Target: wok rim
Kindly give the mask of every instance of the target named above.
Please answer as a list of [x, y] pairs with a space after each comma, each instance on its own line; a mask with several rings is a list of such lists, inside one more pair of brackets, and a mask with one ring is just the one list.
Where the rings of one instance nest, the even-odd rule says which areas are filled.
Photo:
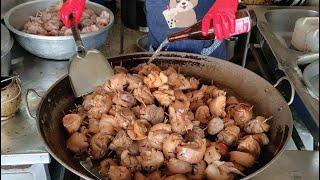
[[[183, 58], [188, 59], [192, 61], [199, 61], [196, 59], [190, 57], [198, 57], [202, 61], [206, 61], [206, 63], [213, 63], [213, 61], [220, 61], [232, 66], [237, 66], [243, 69], [247, 73], [251, 73], [259, 78], [270, 86], [277, 93], [279, 97], [284, 103], [287, 107], [289, 111], [289, 118], [288, 116], [290, 122], [289, 126], [288, 135], [285, 140], [283, 146], [271, 160], [260, 168], [252, 173], [240, 179], [243, 180], [247, 180], [252, 178], [258, 174], [262, 172], [276, 161], [283, 152], [290, 139], [292, 135], [293, 125], [293, 119], [291, 110], [287, 102], [277, 88], [275, 87], [269, 82], [260, 76], [253, 72], [236, 64], [223, 60], [216, 58], [195, 54], [191, 53], [177, 52], [172, 52], [166, 51], [168, 52], [161, 52], [158, 58], [165, 58], [168, 56], [162, 56], [165, 55], [175, 54], [181, 56], [176, 61], [180, 61], [182, 57]], [[56, 160], [62, 165], [70, 171], [79, 176], [85, 179], [88, 179], [95, 180], [83, 174], [71, 167], [58, 158], [51, 150], [46, 142], [46, 140], [40, 129], [39, 115], [40, 113], [40, 107], [45, 103], [44, 100], [52, 90], [58, 84], [66, 78], [68, 78], [68, 74], [66, 74], [60, 78], [54, 83], [50, 87], [43, 96], [41, 100], [37, 109], [36, 115], [37, 127], [38, 130], [45, 147], [52, 157]], [[116, 58], [127, 57], [134, 57], [141, 56], [142, 58], [151, 57], [153, 54], [153, 52], [140, 52], [136, 53], [132, 53], [124, 54], [116, 56], [108, 57], [107, 60]], [[155, 61], [158, 59], [156, 57]]]
[[[5, 14], [4, 19], [4, 20], [6, 27], [16, 35], [21, 36], [27, 38], [37, 39], [44, 40], [52, 41], [63, 40], [73, 40], [73, 36], [72, 35], [60, 36], [51, 36], [37, 35], [24, 32], [14, 27], [10, 24], [9, 19], [12, 13], [16, 11], [18, 9], [22, 8], [27, 5], [31, 4], [47, 2], [54, 3], [47, 0], [33, 0], [35, 1], [31, 1], [20, 4], [19, 5], [12, 8]], [[102, 33], [108, 30], [113, 26], [114, 22], [114, 16], [113, 12], [109, 9], [97, 3], [96, 3], [89, 1], [85, 3], [87, 4], [85, 5], [89, 4], [99, 8], [99, 9], [106, 10], [110, 15], [110, 21], [108, 25], [107, 25], [95, 32], [80, 34], [81, 38], [86, 38], [94, 36]]]

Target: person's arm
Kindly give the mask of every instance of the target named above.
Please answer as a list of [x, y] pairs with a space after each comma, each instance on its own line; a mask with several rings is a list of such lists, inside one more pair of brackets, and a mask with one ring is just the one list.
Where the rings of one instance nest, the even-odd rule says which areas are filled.
[[69, 19], [71, 14], [72, 14], [74, 19], [75, 25], [76, 26], [79, 24], [81, 17], [85, 7], [86, 0], [66, 0], [60, 9], [59, 14], [60, 18], [66, 27], [69, 28], [70, 26], [70, 21]]
[[208, 33], [208, 30], [212, 27], [213, 27], [216, 38], [216, 39], [220, 41], [224, 39], [228, 38], [232, 35], [231, 34], [235, 32], [235, 27], [236, 15], [238, 4], [238, 0], [216, 0], [215, 2], [207, 13], [204, 17], [202, 21], [202, 32], [205, 37]]

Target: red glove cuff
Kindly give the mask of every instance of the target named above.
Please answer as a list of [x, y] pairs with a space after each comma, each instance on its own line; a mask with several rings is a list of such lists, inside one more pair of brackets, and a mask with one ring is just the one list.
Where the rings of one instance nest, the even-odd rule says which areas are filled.
[[239, 3], [238, 0], [216, 0], [214, 4], [210, 10], [209, 10], [210, 12], [212, 8], [213, 9], [217, 11], [222, 11], [226, 12], [227, 11], [233, 14], [235, 14], [237, 12], [238, 4]]
[[221, 40], [229, 37], [233, 33], [235, 29], [235, 25], [236, 15], [238, 4], [238, 0], [216, 0], [212, 7], [210, 9], [204, 17], [202, 21], [202, 32], [204, 36], [206, 36], [210, 28], [213, 27], [215, 35], [218, 40]]
[[75, 24], [73, 25], [77, 26], [79, 23], [81, 19], [82, 14], [85, 6], [85, 0], [67, 0], [62, 6], [59, 12], [59, 14], [60, 18], [66, 27], [69, 28], [70, 26], [70, 22], [69, 18], [72, 13], [73, 15]]

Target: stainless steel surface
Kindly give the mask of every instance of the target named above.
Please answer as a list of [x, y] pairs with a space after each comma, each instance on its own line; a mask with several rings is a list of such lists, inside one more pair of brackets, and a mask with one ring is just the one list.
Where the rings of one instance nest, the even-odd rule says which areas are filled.
[[[276, 59], [278, 63], [278, 68], [284, 72], [284, 73], [290, 80], [294, 85], [297, 93], [302, 100], [312, 117], [315, 123], [319, 128], [319, 101], [313, 98], [308, 92], [307, 88], [303, 82], [303, 78], [301, 70], [298, 66], [297, 62], [304, 58], [309, 59], [315, 59], [319, 55], [302, 55], [298, 52], [287, 48], [281, 41], [274, 31], [275, 27], [272, 28], [266, 17], [266, 13], [271, 12], [275, 12], [274, 10], [281, 9], [276, 12], [286, 12], [293, 14], [290, 12], [297, 12], [298, 15], [300, 11], [301, 12], [307, 12], [315, 14], [319, 11], [317, 7], [274, 7], [270, 6], [266, 7], [256, 6], [251, 6], [250, 8], [254, 9], [255, 13], [256, 13], [258, 22], [257, 23], [258, 28], [263, 37], [262, 44], [267, 43], [270, 47], [272, 52]], [[286, 22], [279, 22], [278, 27], [283, 24], [288, 25], [288, 22], [294, 23], [296, 21], [293, 19], [287, 19]], [[300, 12], [301, 16], [306, 14], [301, 13]], [[282, 28], [279, 27], [279, 33]]]
[[[308, 150], [314, 150], [314, 139], [309, 130], [306, 128], [302, 119], [306, 121], [303, 116], [296, 114], [295, 110], [297, 110], [295, 108], [291, 108], [293, 115], [294, 123], [292, 137], [288, 144], [286, 148], [286, 150], [292, 150], [303, 149], [303, 147], [301, 147], [301, 144]], [[254, 58], [254, 59], [258, 66], [259, 70], [262, 75], [263, 78], [270, 82], [273, 82], [272, 76], [267, 72], [265, 71], [268, 70], [267, 64], [265, 62], [265, 58], [270, 59], [275, 58], [273, 57], [265, 57], [263, 56], [267, 55], [265, 51], [263, 55], [262, 55], [257, 48], [260, 48], [260, 46], [252, 44], [250, 44], [250, 49]], [[318, 134], [319, 131], [317, 127], [316, 130], [315, 134], [316, 133]], [[298, 133], [299, 134], [295, 133], [295, 128]], [[303, 142], [301, 143], [300, 138]]]
[[[21, 4], [13, 8], [8, 12], [4, 18], [5, 23], [9, 30], [15, 34], [16, 39], [20, 44], [24, 48], [31, 53], [35, 55], [43, 58], [59, 60], [63, 60], [68, 59], [73, 56], [76, 50], [74, 41], [72, 36], [42, 36], [30, 34], [20, 31], [20, 30], [27, 21], [30, 16], [36, 14], [38, 10], [46, 8], [56, 4], [58, 1], [45, 1], [42, 0], [38, 1], [34, 1]], [[92, 2], [88, 2], [87, 5], [88, 8], [92, 8], [95, 12], [100, 14], [101, 10], [106, 10], [110, 15], [110, 23], [98, 31], [92, 33], [82, 34], [81, 37], [86, 48], [92, 48], [97, 49], [106, 43], [106, 40], [108, 36], [108, 32], [110, 28], [114, 22], [114, 16], [112, 12], [108, 9], [101, 5]]]
[[[255, 167], [242, 179], [248, 179], [263, 171], [266, 167], [271, 165], [283, 151], [291, 136], [293, 123], [290, 109], [283, 97], [273, 86], [261, 77], [246, 69], [232, 63], [214, 58], [185, 53], [169, 52], [162, 52], [154, 62], [164, 68], [171, 66], [175, 68], [180, 68], [182, 73], [200, 78], [208, 82], [214, 81], [216, 85], [221, 85], [244, 99], [254, 105], [255, 111], [264, 116], [274, 116], [270, 121], [271, 128], [269, 133], [270, 143], [261, 152], [261, 157]], [[66, 147], [65, 129], [60, 124], [65, 112], [75, 108], [76, 99], [70, 86], [69, 78], [66, 76], [56, 82], [46, 93], [41, 100], [37, 113], [37, 125], [46, 147], [49, 152], [58, 162], [77, 175], [90, 180], [92, 177], [79, 163], [78, 159], [73, 158], [73, 155]], [[115, 66], [122, 64], [123, 67], [130, 68], [134, 67], [139, 64], [148, 61], [153, 53], [138, 53], [107, 58]], [[243, 77], [240, 81], [238, 77]]]
[[267, 180], [271, 179], [278, 180], [319, 180], [319, 151], [284, 151], [275, 163], [271, 166], [270, 166], [264, 171], [251, 179], [253, 180]]
[[[38, 164], [25, 165], [7, 166], [1, 166], [1, 179], [6, 180], [51, 180], [50, 176], [48, 166], [49, 165], [40, 163]], [[57, 179], [52, 179], [52, 180], [56, 180]]]
[[76, 97], [80, 97], [89, 93], [93, 92], [96, 87], [100, 85], [105, 83], [107, 80], [111, 78], [113, 74], [113, 70], [111, 66], [106, 59], [106, 57], [99, 51], [95, 49], [85, 49], [81, 38], [79, 32], [78, 28], [74, 27], [74, 19], [75, 18], [71, 17], [71, 27], [74, 40], [76, 44], [77, 49], [77, 53], [72, 57], [71, 57], [69, 65], [68, 70], [69, 77], [71, 81], [72, 88]]
[[310, 64], [304, 69], [303, 76], [304, 82], [306, 83], [307, 87], [310, 92], [310, 93], [315, 99], [319, 100], [319, 60]]
[[[11, 119], [1, 122], [1, 165], [9, 165], [13, 163], [18, 164], [23, 164], [26, 162], [30, 164], [35, 163], [49, 163], [49, 154], [45, 149], [38, 132], [36, 124], [36, 121], [28, 116], [26, 110], [26, 104], [23, 98], [20, 107], [16, 115]], [[16, 48], [15, 53], [23, 56], [13, 60], [16, 63], [12, 65], [13, 72], [19, 75], [22, 83], [22, 96], [25, 96], [26, 89], [33, 88], [43, 94], [49, 87], [54, 82], [62, 76], [66, 74], [68, 61], [48, 61], [34, 56], [26, 52], [22, 49]], [[34, 112], [40, 99], [33, 96], [30, 103], [31, 108]]]
[[10, 72], [11, 62], [11, 49], [13, 45], [14, 40], [13, 39], [10, 34], [7, 28], [2, 24], [1, 25], [1, 76], [8, 76]]
[[297, 61], [298, 64], [306, 64], [311, 62], [319, 58], [319, 53], [311, 53], [298, 51], [292, 48], [291, 47], [291, 41], [293, 32], [295, 25], [296, 20], [297, 20], [302, 17], [319, 17], [319, 12], [314, 10], [308, 9], [271, 9], [273, 10], [268, 10], [265, 14], [266, 22], [267, 20], [268, 25], [273, 33], [280, 43], [280, 45], [284, 47], [288, 53], [290, 53], [298, 57], [294, 59], [291, 60], [294, 61], [298, 60]]
[[[50, 162], [50, 157], [48, 152], [24, 152], [26, 153], [12, 154], [4, 154], [6, 155], [1, 154], [1, 166], [13, 166], [17, 165], [36, 164], [49, 164]], [[26, 149], [26, 151], [27, 151], [31, 149]], [[35, 139], [33, 140], [38, 140], [36, 139]]]

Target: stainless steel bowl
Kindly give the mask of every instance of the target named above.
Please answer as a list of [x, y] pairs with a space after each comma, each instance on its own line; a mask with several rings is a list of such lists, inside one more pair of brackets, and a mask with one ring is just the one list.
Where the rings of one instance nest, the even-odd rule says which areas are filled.
[[[29, 52], [37, 56], [44, 58], [58, 60], [62, 60], [69, 59], [76, 51], [75, 43], [72, 36], [45, 36], [29, 34], [21, 31], [22, 27], [28, 20], [30, 16], [34, 16], [39, 10], [44, 9], [56, 4], [58, 2], [56, 1], [39, 0], [41, 1], [33, 1], [21, 4], [13, 8], [5, 15], [4, 19], [5, 23], [9, 30], [13, 32], [17, 41], [18, 41], [21, 46]], [[93, 9], [96, 13], [100, 14], [102, 10], [106, 10], [110, 15], [110, 23], [98, 31], [93, 33], [81, 34], [82, 39], [85, 47], [88, 49], [92, 48], [97, 49], [104, 45], [107, 39], [109, 29], [113, 25], [114, 21], [114, 16], [112, 12], [107, 8], [101, 5], [92, 2], [88, 2], [86, 7]]]

